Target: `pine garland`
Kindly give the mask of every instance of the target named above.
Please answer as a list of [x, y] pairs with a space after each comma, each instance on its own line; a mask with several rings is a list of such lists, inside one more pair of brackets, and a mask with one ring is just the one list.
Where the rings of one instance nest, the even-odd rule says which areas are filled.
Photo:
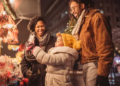
[[74, 19], [72, 21], [70, 20], [67, 24], [67, 28], [63, 31], [68, 34], [72, 34], [72, 31], [75, 26], [75, 25], [77, 21]]
[[14, 11], [13, 12], [11, 5], [10, 7], [10, 3], [9, 0], [1, 0], [4, 7], [7, 13], [10, 14], [13, 19], [16, 20], [17, 17]]

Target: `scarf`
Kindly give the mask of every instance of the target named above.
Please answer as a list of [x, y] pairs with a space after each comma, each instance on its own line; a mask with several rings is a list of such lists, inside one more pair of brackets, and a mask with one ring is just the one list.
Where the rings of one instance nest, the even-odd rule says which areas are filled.
[[81, 14], [73, 30], [72, 31], [72, 35], [77, 39], [75, 40], [79, 40], [79, 35], [80, 27], [82, 23], [82, 21], [85, 16], [85, 11], [87, 10], [84, 9]]
[[44, 34], [41, 38], [40, 40], [37, 36], [39, 43], [39, 45], [42, 46], [46, 46], [50, 40], [51, 36], [50, 32], [46, 31], [45, 32]]
[[[28, 42], [30, 39], [31, 42], [35, 41], [35, 39], [36, 37], [39, 43], [39, 46], [45, 51], [51, 38], [51, 36], [50, 32], [46, 31], [45, 32], [44, 34], [41, 38], [41, 39], [37, 37], [38, 36], [34, 34], [36, 33], [32, 33], [29, 37]], [[33, 56], [31, 52], [29, 52], [25, 51], [25, 56], [28, 61], [35, 61], [36, 60], [34, 56]], [[26, 45], [28, 44], [27, 42]], [[32, 35], [32, 36], [31, 37], [31, 35]]]
[[39, 42], [39, 46], [45, 51], [47, 46], [48, 46], [48, 44], [51, 38], [51, 36], [50, 32], [46, 31], [40, 40], [37, 36], [35, 37], [37, 37]]

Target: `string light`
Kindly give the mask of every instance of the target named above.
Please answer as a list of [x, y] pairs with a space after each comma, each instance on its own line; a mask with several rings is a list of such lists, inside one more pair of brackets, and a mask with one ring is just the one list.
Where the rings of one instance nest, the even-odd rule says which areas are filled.
[[117, 50], [118, 50], [118, 47], [114, 48]]
[[120, 53], [120, 50], [117, 52]]
[[7, 12], [3, 11], [3, 15], [6, 15], [6, 13]]
[[114, 56], [116, 56], [116, 53], [114, 53]]
[[14, 27], [16, 25], [11, 24], [7, 24], [2, 27], [10, 29]]
[[15, 0], [10, 0], [11, 5], [14, 1]]

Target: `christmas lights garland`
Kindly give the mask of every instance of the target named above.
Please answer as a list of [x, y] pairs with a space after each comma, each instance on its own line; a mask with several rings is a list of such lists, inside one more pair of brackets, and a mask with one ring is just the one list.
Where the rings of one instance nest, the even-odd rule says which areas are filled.
[[6, 11], [6, 13], [7, 11], [9, 15], [10, 14], [13, 19], [16, 20], [17, 17], [14, 11], [13, 12], [11, 5], [10, 7], [10, 3], [9, 0], [1, 0], [4, 7]]

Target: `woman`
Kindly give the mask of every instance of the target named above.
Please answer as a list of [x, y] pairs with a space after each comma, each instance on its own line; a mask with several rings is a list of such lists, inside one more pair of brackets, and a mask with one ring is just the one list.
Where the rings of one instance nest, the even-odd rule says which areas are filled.
[[[26, 46], [28, 46], [30, 42], [34, 43], [35, 45], [41, 47], [45, 52], [49, 52], [48, 51], [51, 47], [55, 47], [54, 46], [56, 39], [55, 37], [51, 36], [50, 32], [45, 29], [45, 22], [43, 18], [38, 16], [36, 16], [32, 19], [31, 19], [28, 25], [28, 29], [29, 29], [31, 33], [27, 42], [26, 41]], [[24, 58], [22, 60], [21, 65], [21, 69], [24, 76], [25, 77], [29, 78], [28, 86], [45, 86], [45, 70], [46, 66], [39, 63], [35, 60], [33, 55], [31, 53], [27, 53], [25, 50]], [[29, 58], [33, 58], [34, 59], [29, 59]], [[30, 41], [32, 40], [34, 39], [34, 41]]]

